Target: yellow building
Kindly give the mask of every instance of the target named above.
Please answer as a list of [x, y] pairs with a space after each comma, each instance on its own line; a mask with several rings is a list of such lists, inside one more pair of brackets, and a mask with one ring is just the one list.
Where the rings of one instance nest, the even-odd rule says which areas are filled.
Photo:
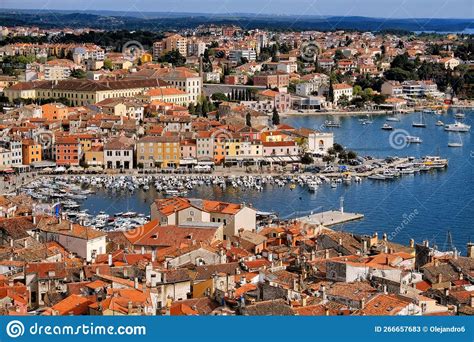
[[271, 131], [267, 132], [263, 132], [261, 135], [261, 141], [264, 142], [279, 142], [283, 141], [284, 136], [281, 132], [277, 131]]
[[77, 80], [67, 80], [54, 82], [50, 81], [43, 81], [21, 82], [4, 89], [4, 93], [11, 103], [14, 99], [25, 98], [36, 99], [65, 98], [69, 100], [73, 106], [84, 106], [97, 103], [106, 99], [124, 97], [133, 97], [136, 95], [142, 94], [148, 90], [163, 87], [169, 87], [167, 82], [154, 78], [152, 79], [131, 79], [107, 81]]
[[137, 142], [137, 164], [141, 165], [145, 168], [152, 168], [157, 166], [163, 168], [179, 166], [180, 156], [180, 151], [179, 138], [176, 136], [145, 136]]
[[187, 56], [187, 38], [182, 36], [178, 34], [172, 34], [164, 39], [165, 45], [165, 52], [167, 52], [175, 50], [179, 51], [182, 56]]
[[241, 150], [240, 146], [241, 142], [239, 138], [237, 137], [234, 137], [226, 139], [225, 144], [225, 157], [226, 159], [241, 156]]
[[23, 165], [29, 165], [34, 162], [37, 162], [42, 160], [42, 145], [35, 142], [31, 139], [24, 139], [22, 142], [22, 161]]
[[153, 56], [149, 53], [144, 53], [140, 58], [140, 59], [143, 64], [147, 63], [152, 62], [153, 58]]
[[88, 166], [104, 166], [104, 156], [103, 147], [101, 146], [95, 146], [84, 152], [84, 163]]

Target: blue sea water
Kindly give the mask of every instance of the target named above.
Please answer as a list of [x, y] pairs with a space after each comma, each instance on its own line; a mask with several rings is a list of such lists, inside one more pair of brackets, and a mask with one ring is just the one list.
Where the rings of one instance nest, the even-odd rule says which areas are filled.
[[[328, 185], [321, 185], [316, 193], [310, 193], [305, 189], [298, 187], [293, 189], [268, 186], [261, 192], [228, 188], [224, 190], [216, 187], [199, 187], [190, 192], [189, 196], [228, 201], [251, 203], [260, 210], [277, 212], [283, 217], [301, 216], [324, 210], [337, 209], [343, 196], [345, 211], [364, 213], [365, 219], [334, 227], [359, 234], [386, 233], [396, 242], [407, 244], [411, 238], [418, 242], [429, 240], [432, 245], [437, 245], [439, 249], [450, 249], [446, 233], [451, 232], [453, 244], [460, 252], [465, 252], [467, 244], [474, 232], [474, 144], [471, 133], [449, 133], [444, 131], [443, 127], [435, 126], [437, 119], [449, 124], [455, 121], [452, 110], [449, 113], [441, 116], [430, 114], [423, 115], [428, 128], [412, 128], [412, 121], [420, 121], [420, 113], [400, 115], [401, 122], [387, 122], [400, 132], [420, 137], [424, 143], [402, 146], [393, 143], [393, 132], [380, 130], [386, 120], [386, 116], [373, 116], [371, 125], [361, 125], [358, 116], [338, 117], [342, 127], [333, 129], [337, 142], [361, 155], [368, 155], [380, 157], [393, 156], [408, 156], [419, 157], [427, 155], [438, 155], [449, 159], [449, 167], [445, 170], [405, 176], [398, 180], [386, 182], [364, 180], [361, 184], [339, 185], [335, 190]], [[117, 194], [101, 190], [84, 202], [83, 207], [94, 213], [103, 210], [111, 214], [130, 210], [149, 214], [149, 207], [154, 198], [159, 196], [153, 188], [146, 192], [141, 189], [133, 193], [126, 191]], [[327, 116], [296, 116], [284, 119], [284, 122], [296, 127], [322, 128], [325, 120], [335, 118]], [[474, 111], [463, 111], [466, 115], [465, 123], [474, 125]], [[462, 148], [449, 148], [447, 142], [460, 142], [464, 143]]]

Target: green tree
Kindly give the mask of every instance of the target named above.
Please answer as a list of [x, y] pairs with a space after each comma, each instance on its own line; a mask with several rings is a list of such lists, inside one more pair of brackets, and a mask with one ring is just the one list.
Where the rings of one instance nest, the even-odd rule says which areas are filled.
[[86, 72], [84, 70], [80, 69], [74, 69], [71, 73], [71, 77], [79, 79], [85, 79], [86, 77]]
[[181, 54], [178, 50], [173, 50], [166, 53], [159, 58], [159, 62], [165, 63], [169, 63], [176, 67], [180, 67], [185, 65], [187, 59], [183, 56]]
[[196, 110], [194, 103], [191, 102], [188, 107], [188, 110], [191, 115], [194, 115]]
[[211, 99], [215, 101], [219, 101], [224, 102], [222, 101], [227, 101], [229, 100], [227, 96], [223, 93], [214, 93], [213, 95], [212, 93]]
[[357, 157], [357, 153], [351, 150], [347, 152], [347, 158], [350, 160], [356, 159]]
[[308, 154], [304, 154], [302, 158], [301, 159], [301, 163], [304, 164], [309, 165], [307, 164], [311, 164], [315, 161], [314, 160], [312, 156]]
[[334, 60], [338, 61], [339, 60], [344, 59], [345, 57], [342, 51], [340, 50], [336, 50], [334, 57]]
[[273, 108], [272, 121], [273, 125], [275, 125], [276, 126], [280, 124], [280, 117], [278, 111], [276, 107]]
[[104, 62], [104, 66], [103, 64], [104, 69], [111, 70], [113, 70], [113, 64], [111, 60], [109, 59], [105, 59]]

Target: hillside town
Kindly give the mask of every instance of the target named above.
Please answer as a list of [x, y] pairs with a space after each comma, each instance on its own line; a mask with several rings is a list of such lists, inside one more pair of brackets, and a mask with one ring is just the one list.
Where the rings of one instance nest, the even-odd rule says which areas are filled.
[[[53, 176], [66, 175], [90, 182], [90, 174], [121, 179], [120, 183], [109, 183], [101, 177], [104, 187], [133, 187], [127, 177], [187, 174], [196, 176], [294, 174], [315, 165], [337, 165], [338, 159], [355, 166], [361, 163], [354, 151], [345, 151], [328, 128], [338, 126], [332, 121], [317, 129], [288, 125], [284, 118], [301, 115], [402, 115], [419, 110], [442, 114], [450, 107], [473, 107], [474, 92], [474, 47], [471, 36], [453, 34], [420, 36], [412, 34], [331, 31], [277, 32], [209, 24], [186, 30], [149, 35], [142, 32], [117, 38], [121, 33], [84, 29], [47, 29], [35, 27], [0, 27], [0, 191], [0, 315], [242, 315], [246, 316], [283, 315], [320, 316], [326, 315], [447, 316], [474, 314], [474, 243], [468, 242], [464, 254], [456, 250], [445, 252], [428, 242], [411, 239], [402, 244], [394, 242], [390, 231], [357, 234], [302, 218], [273, 217], [246, 203], [233, 203], [212, 199], [191, 198], [173, 190], [153, 200], [147, 218], [128, 229], [104, 230], [68, 216], [64, 208], [43, 203], [43, 194], [30, 184], [46, 179], [62, 188], [49, 188], [49, 197], [76, 196], [74, 182], [65, 176], [62, 184]], [[94, 41], [94, 36], [116, 37], [119, 47]], [[433, 157], [428, 163], [444, 169], [448, 161]], [[196, 187], [212, 181], [194, 178]]]

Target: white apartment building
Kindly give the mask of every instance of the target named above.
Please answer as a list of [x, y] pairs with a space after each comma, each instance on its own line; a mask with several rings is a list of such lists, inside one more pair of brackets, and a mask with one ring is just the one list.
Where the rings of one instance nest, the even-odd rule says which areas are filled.
[[48, 65], [44, 67], [44, 76], [45, 80], [64, 80], [69, 78], [71, 74], [72, 70], [68, 67], [67, 66], [55, 65]]
[[314, 132], [309, 134], [308, 139], [308, 152], [312, 154], [318, 155], [322, 155], [327, 154], [328, 149], [334, 145], [334, 134], [331, 132]]
[[236, 64], [241, 62], [242, 58], [246, 58], [249, 62], [252, 61], [256, 61], [257, 56], [255, 51], [251, 49], [247, 49], [243, 50], [233, 50], [229, 51], [229, 60], [234, 63], [236, 63]]

